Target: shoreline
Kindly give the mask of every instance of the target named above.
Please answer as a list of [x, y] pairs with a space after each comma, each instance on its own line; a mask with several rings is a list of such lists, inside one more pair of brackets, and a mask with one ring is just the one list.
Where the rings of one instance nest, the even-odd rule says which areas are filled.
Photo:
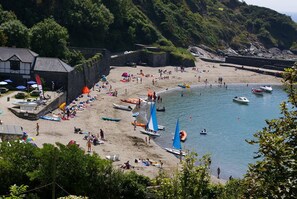
[[[121, 161], [113, 162], [114, 166], [118, 168], [125, 162], [129, 160], [137, 173], [150, 177], [156, 177], [160, 169], [154, 166], [145, 166], [134, 163], [134, 159], [149, 159], [157, 162], [160, 160], [164, 163], [163, 168], [166, 172], [171, 172], [178, 168], [179, 159], [167, 152], [153, 141], [150, 144], [145, 142], [145, 135], [138, 132], [141, 127], [137, 127], [135, 132], [131, 123], [135, 119], [129, 115], [131, 113], [114, 109], [112, 103], [128, 105], [120, 101], [120, 99], [147, 96], [147, 90], [150, 89], [159, 94], [179, 88], [176, 86], [181, 83], [186, 83], [194, 87], [199, 86], [205, 86], [203, 80], [208, 78], [208, 82], [215, 86], [218, 77], [222, 76], [227, 85], [235, 83], [244, 84], [254, 82], [258, 84], [281, 84], [281, 78], [266, 75], [248, 71], [238, 70], [228, 67], [222, 67], [215, 63], [204, 62], [198, 59], [196, 63], [196, 69], [186, 68], [186, 72], [175, 71], [175, 67], [171, 66], [159, 67], [151, 67], [137, 66], [136, 68], [128, 67], [112, 67], [107, 79], [113, 90], [118, 90], [118, 97], [107, 95], [108, 90], [102, 89], [100, 93], [94, 88], [90, 88], [91, 92], [91, 96], [97, 95], [97, 100], [87, 106], [84, 110], [77, 113], [77, 116], [59, 123], [45, 120], [30, 121], [19, 118], [7, 110], [3, 104], [7, 104], [5, 96], [0, 98], [0, 109], [5, 112], [0, 115], [0, 119], [6, 124], [21, 125], [30, 136], [35, 138], [35, 143], [40, 147], [45, 143], [55, 144], [56, 141], [66, 145], [71, 140], [75, 140], [82, 147], [86, 149], [86, 141], [82, 139], [83, 135], [73, 133], [74, 127], [81, 128], [84, 132], [99, 133], [99, 129], [104, 129], [106, 140], [104, 144], [97, 146], [92, 146], [92, 150], [98, 154], [104, 160], [106, 155], [111, 155], [118, 154]], [[127, 72], [135, 77], [141, 77], [143, 80], [141, 84], [134, 79], [130, 82], [121, 82], [123, 72]], [[172, 74], [165, 74], [170, 78], [160, 79], [158, 69], [172, 71]], [[123, 120], [117, 123], [105, 121], [101, 120], [101, 117], [107, 117], [120, 118]], [[40, 135], [35, 137], [35, 127], [37, 122], [40, 124]], [[140, 70], [149, 75], [148, 77], [138, 75]], [[155, 85], [151, 84], [153, 79], [156, 80]], [[216, 182], [219, 180], [213, 177], [212, 180]], [[201, 76], [201, 82], [198, 81], [198, 76]], [[84, 96], [80, 101], [88, 98]], [[54, 114], [61, 111], [55, 110]], [[99, 82], [100, 86], [103, 83]]]

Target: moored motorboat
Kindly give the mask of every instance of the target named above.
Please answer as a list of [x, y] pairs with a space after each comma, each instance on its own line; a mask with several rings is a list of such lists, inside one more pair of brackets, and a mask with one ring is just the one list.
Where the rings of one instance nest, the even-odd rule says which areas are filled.
[[257, 95], [263, 95], [263, 92], [265, 92], [261, 89], [253, 88], [251, 89], [252, 93], [253, 93]]
[[272, 87], [268, 85], [263, 85], [265, 86], [262, 86], [259, 88], [266, 92], [272, 92], [273, 91]]
[[249, 100], [245, 97], [241, 97], [235, 96], [233, 99], [233, 101], [244, 104], [248, 104], [249, 102]]

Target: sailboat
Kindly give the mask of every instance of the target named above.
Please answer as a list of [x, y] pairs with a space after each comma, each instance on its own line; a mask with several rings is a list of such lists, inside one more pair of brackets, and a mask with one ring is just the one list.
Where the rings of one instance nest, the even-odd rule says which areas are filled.
[[160, 133], [158, 133], [158, 124], [156, 114], [156, 110], [155, 105], [156, 104], [152, 105], [151, 110], [150, 108], [151, 112], [150, 117], [148, 122], [147, 127], [146, 129], [141, 129], [140, 132], [144, 134], [146, 134], [152, 136], [160, 136]]
[[187, 155], [187, 152], [180, 150], [182, 149], [181, 146], [180, 135], [179, 120], [177, 120], [176, 126], [175, 133], [173, 141], [173, 148], [165, 148], [165, 150], [176, 155], [180, 155], [184, 156]]

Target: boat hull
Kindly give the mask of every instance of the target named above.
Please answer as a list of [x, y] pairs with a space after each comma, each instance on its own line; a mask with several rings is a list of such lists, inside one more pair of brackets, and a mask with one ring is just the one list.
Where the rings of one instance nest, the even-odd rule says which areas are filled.
[[259, 88], [266, 92], [272, 92], [273, 91], [272, 87], [268, 86], [262, 86]]
[[159, 125], [158, 126], [158, 130], [165, 130], [165, 126]]
[[144, 130], [140, 130], [141, 133], [151, 136], [158, 137], [160, 136], [160, 133], [153, 132]]
[[258, 95], [263, 95], [263, 92], [265, 92], [261, 89], [252, 89], [252, 93]]
[[128, 111], [131, 111], [133, 109], [129, 106], [125, 106], [121, 105], [113, 104], [113, 106], [116, 110], [117, 109]]
[[44, 116], [40, 116], [40, 120], [41, 119], [52, 121], [55, 121], [60, 122], [61, 120], [62, 119], [58, 117]]
[[248, 104], [249, 102], [249, 100], [245, 97], [235, 97], [234, 96], [233, 101], [241, 104]]
[[178, 150], [179, 149], [169, 148], [165, 148], [166, 151], [173, 154], [178, 155], [186, 156], [187, 154], [187, 152]]
[[113, 121], [118, 122], [122, 119], [116, 118], [102, 117], [102, 120], [109, 121]]

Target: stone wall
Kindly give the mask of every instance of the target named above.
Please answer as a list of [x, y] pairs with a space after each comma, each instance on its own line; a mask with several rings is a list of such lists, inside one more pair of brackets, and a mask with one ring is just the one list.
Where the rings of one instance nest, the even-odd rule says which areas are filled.
[[150, 66], [158, 67], [161, 66], [166, 66], [168, 61], [167, 54], [166, 52], [156, 52], [158, 53], [152, 52], [143, 52], [143, 55], [144, 59], [143, 57], [144, 62], [145, 62]]
[[111, 58], [110, 66], [126, 66], [127, 61], [128, 62], [132, 62], [136, 63], [143, 62], [147, 63], [148, 66], [153, 67], [167, 66], [168, 65], [174, 66], [178, 66], [182, 65], [186, 67], [191, 67], [195, 66], [195, 62], [191, 60], [189, 60], [181, 61], [180, 58], [176, 58], [168, 53], [164, 52], [157, 51], [155, 52], [139, 50], [140, 51], [135, 51], [123, 54], [113, 55]]
[[113, 55], [110, 60], [110, 65], [113, 66], [126, 66], [126, 63], [129, 62], [139, 63], [139, 61], [145, 62], [144, 59], [143, 55], [142, 55], [141, 51], [132, 51], [130, 52], [125, 54], [121, 54]]
[[283, 60], [271, 59], [255, 57], [239, 56], [227, 56], [225, 62], [228, 63], [236, 64], [240, 65], [253, 66], [263, 68], [261, 67], [269, 68], [269, 66], [271, 66], [270, 70], [271, 69], [283, 71], [285, 67], [286, 68], [291, 67], [294, 65], [295, 61], [287, 60]]
[[89, 88], [93, 87], [100, 79], [102, 75], [106, 75], [109, 73], [110, 69], [109, 60], [110, 62], [110, 53], [106, 50], [100, 60], [95, 60], [88, 63], [85, 63], [80, 66], [75, 67], [73, 71], [68, 74], [67, 93], [67, 103], [71, 102], [73, 100], [77, 97], [82, 94], [82, 90], [85, 85]]

